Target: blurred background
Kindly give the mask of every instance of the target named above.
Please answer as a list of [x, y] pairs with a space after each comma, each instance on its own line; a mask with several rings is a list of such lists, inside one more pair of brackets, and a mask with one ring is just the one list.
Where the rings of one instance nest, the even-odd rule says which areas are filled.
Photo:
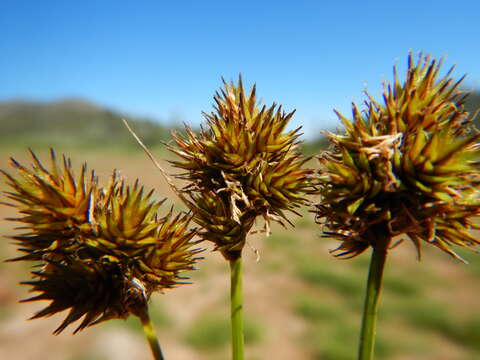
[[[202, 120], [201, 111], [211, 112], [214, 92], [222, 85], [221, 78], [235, 81], [240, 73], [248, 87], [256, 83], [259, 96], [267, 104], [282, 103], [286, 111], [297, 110], [289, 128], [303, 127], [304, 153], [315, 154], [325, 145], [320, 130], [334, 130], [339, 125], [332, 109], [337, 109], [348, 117], [352, 100], [361, 104], [364, 90], [379, 98], [383, 81], [391, 81], [393, 65], [397, 65], [403, 77], [408, 51], [444, 58], [444, 71], [456, 64], [455, 79], [467, 73], [463, 90], [472, 92], [467, 107], [471, 112], [480, 107], [478, 27], [479, 2], [470, 1], [334, 2], [298, 1], [289, 4], [276, 1], [210, 2], [116, 1], [61, 1], [5, 0], [0, 2], [0, 168], [8, 171], [10, 155], [28, 165], [27, 147], [33, 148], [44, 160], [49, 146], [71, 157], [77, 169], [85, 160], [104, 182], [115, 168], [132, 183], [137, 177], [149, 188], [155, 188], [157, 198], [169, 197], [168, 203], [181, 207], [159, 174], [119, 121], [125, 117], [164, 165], [170, 157], [161, 142], [170, 142], [170, 130], [183, 128], [182, 122], [198, 128]], [[302, 218], [294, 217], [295, 232], [274, 227], [272, 237], [252, 236], [245, 250], [245, 295], [247, 359], [354, 360], [369, 257], [367, 253], [349, 262], [332, 258], [327, 252], [338, 244], [320, 236], [320, 228], [314, 224], [313, 215], [304, 209]], [[392, 252], [388, 260], [379, 321], [377, 359], [480, 359], [480, 308], [478, 304], [480, 265], [478, 255], [459, 252], [471, 262], [467, 266], [434, 249], [426, 248], [421, 263], [416, 260], [414, 247], [407, 241]], [[14, 223], [1, 221], [0, 232], [0, 359], [98, 360], [149, 359], [149, 351], [136, 319], [110, 321], [70, 337], [68, 329], [58, 337], [51, 334], [65, 314], [46, 319], [26, 321], [45, 304], [17, 304], [18, 299], [28, 297], [27, 288], [17, 284], [28, 279], [30, 269], [26, 264], [2, 263], [17, 254], [6, 236], [14, 234]], [[152, 297], [153, 316], [167, 360], [221, 360], [229, 358], [228, 290], [229, 282], [228, 268], [220, 255], [207, 251], [198, 271], [191, 274], [193, 283]], [[16, 216], [11, 208], [0, 205], [0, 218]], [[253, 249], [259, 250], [259, 262]], [[2, 180], [0, 190], [7, 190]]]

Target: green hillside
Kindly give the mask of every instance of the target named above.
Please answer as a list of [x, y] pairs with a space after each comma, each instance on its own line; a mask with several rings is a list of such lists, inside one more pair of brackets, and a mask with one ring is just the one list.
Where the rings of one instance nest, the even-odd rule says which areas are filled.
[[59, 145], [72, 146], [87, 146], [91, 147], [102, 146], [123, 147], [136, 145], [120, 119], [125, 118], [131, 122], [137, 132], [148, 146], [158, 145], [162, 140], [168, 140], [170, 136], [170, 129], [149, 119], [126, 116], [114, 111], [100, 107], [87, 101], [75, 99], [67, 99], [49, 103], [37, 103], [24, 101], [6, 102], [0, 103], [0, 122], [1, 126], [0, 143], [4, 146], [16, 145], [21, 146], [55, 146]]
[[[471, 112], [469, 113], [473, 114], [478, 110], [480, 109], [480, 91], [475, 91], [470, 94], [467, 98], [465, 106], [466, 111]], [[477, 127], [480, 127], [479, 125], [480, 123], [480, 119], [477, 117], [476, 119]]]

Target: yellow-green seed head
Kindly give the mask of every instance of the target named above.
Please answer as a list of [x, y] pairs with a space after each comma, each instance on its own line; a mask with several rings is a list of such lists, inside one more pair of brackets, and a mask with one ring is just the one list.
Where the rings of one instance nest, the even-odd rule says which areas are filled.
[[[284, 212], [288, 210], [295, 212], [295, 208], [306, 202], [304, 194], [311, 191], [311, 180], [312, 170], [302, 168], [307, 160], [298, 151], [299, 130], [284, 131], [294, 112], [286, 113], [274, 104], [268, 108], [257, 102], [255, 85], [247, 95], [240, 79], [237, 85], [224, 83], [224, 88], [214, 96], [215, 103], [213, 112], [205, 115], [206, 123], [198, 135], [188, 128], [185, 137], [173, 134], [177, 146], [169, 149], [182, 159], [171, 163], [186, 172], [178, 176], [190, 184], [183, 189], [186, 194], [196, 193], [191, 197], [194, 201], [188, 206], [195, 212], [205, 213], [204, 203], [192, 207], [197, 199], [204, 201], [217, 197], [221, 203], [214, 206], [213, 214], [221, 213], [220, 217], [229, 219], [242, 227], [241, 234], [247, 234], [256, 216], [263, 216], [267, 222], [271, 220], [288, 222]], [[207, 239], [213, 241], [222, 252], [240, 251], [244, 243], [244, 237], [231, 241], [222, 239], [222, 232], [216, 232], [217, 236]], [[213, 216], [199, 223], [210, 223], [209, 227], [225, 228], [225, 234], [227, 240], [231, 226], [225, 227], [224, 221]], [[204, 215], [196, 215], [197, 219]]]
[[192, 240], [197, 230], [188, 228], [192, 216], [184, 214], [173, 215], [172, 210], [163, 217], [159, 217], [157, 211], [163, 202], [152, 200], [152, 191], [145, 195], [143, 188], [137, 182], [132, 186], [127, 185], [114, 174], [108, 187], [100, 188], [93, 179], [88, 184], [84, 181], [85, 165], [78, 182], [73, 181], [74, 177], [69, 160], [65, 160], [64, 172], [59, 176], [53, 150], [51, 171], [44, 168], [33, 153], [34, 165], [30, 170], [12, 159], [12, 164], [19, 173], [20, 178], [4, 173], [12, 190], [6, 194], [16, 204], [10, 204], [18, 209], [23, 216], [12, 220], [22, 221], [24, 233], [15, 237], [25, 255], [12, 260], [35, 260], [41, 269], [32, 273], [34, 279], [23, 283], [32, 286], [31, 291], [40, 293], [24, 301], [51, 300], [50, 304], [32, 318], [47, 316], [69, 309], [69, 313], [55, 333], [59, 333], [71, 323], [84, 317], [76, 331], [110, 318], [125, 318], [130, 314], [139, 315], [153, 292], [174, 287], [185, 282], [184, 271], [193, 269], [201, 250], [194, 247], [198, 242]]
[[420, 253], [420, 245], [423, 240], [456, 257], [450, 246], [455, 245], [471, 248], [480, 242], [469, 233], [471, 229], [476, 228], [474, 218], [480, 214], [480, 200], [478, 189], [480, 178], [478, 132], [463, 109], [464, 96], [457, 90], [461, 81], [455, 82], [450, 78], [451, 70], [443, 77], [438, 76], [442, 64], [421, 55], [415, 64], [409, 55], [406, 81], [401, 85], [395, 69], [394, 83], [385, 86], [382, 105], [369, 96], [363, 113], [353, 104], [353, 122], [337, 113], [345, 127], [345, 132], [340, 134], [327, 133], [333, 149], [322, 154], [320, 160], [322, 167], [319, 174], [322, 202], [317, 205], [317, 220], [325, 224], [328, 236], [337, 237], [342, 243], [336, 251], [338, 256], [350, 257], [358, 255], [370, 246], [374, 246], [376, 239], [407, 235], [414, 243]]
[[50, 153], [51, 170], [47, 170], [32, 151], [33, 169], [28, 169], [12, 158], [10, 163], [18, 173], [19, 177], [14, 177], [2, 170], [8, 184], [12, 190], [4, 194], [16, 204], [7, 204], [18, 209], [20, 217], [8, 219], [23, 223], [22, 229], [29, 230], [20, 236], [13, 237], [24, 249], [20, 249], [28, 254], [22, 259], [35, 260], [41, 260], [44, 253], [75, 247], [75, 242], [80, 233], [90, 231], [89, 218], [93, 209], [91, 201], [92, 196], [97, 190], [97, 182], [93, 172], [87, 181], [86, 176], [86, 165], [82, 167], [80, 175], [76, 182], [72, 171], [70, 159], [63, 157], [63, 169], [58, 166], [53, 149]]

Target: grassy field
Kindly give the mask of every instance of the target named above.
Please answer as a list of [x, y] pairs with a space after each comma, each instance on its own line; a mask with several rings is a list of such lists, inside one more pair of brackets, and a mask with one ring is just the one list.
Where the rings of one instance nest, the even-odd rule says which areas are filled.
[[[290, 359], [301, 360], [344, 360], [355, 359], [369, 253], [352, 260], [338, 260], [329, 255], [328, 250], [337, 246], [335, 241], [320, 237], [321, 229], [313, 222], [313, 215], [304, 209], [302, 218], [295, 218], [296, 228], [287, 230], [274, 226], [272, 237], [252, 236], [245, 250], [245, 272], [246, 352], [248, 360]], [[480, 358], [480, 309], [478, 298], [480, 291], [480, 255], [462, 253], [472, 263], [464, 265], [433, 248], [425, 246], [422, 261], [418, 263], [413, 245], [406, 241], [392, 251], [387, 262], [384, 291], [379, 317], [377, 359], [410, 360], [472, 360]], [[136, 319], [110, 321], [70, 337], [68, 328], [61, 336], [50, 335], [64, 315], [41, 320], [27, 321], [28, 317], [45, 305], [40, 303], [17, 304], [17, 300], [27, 296], [27, 288], [16, 284], [27, 279], [29, 268], [24, 264], [1, 262], [0, 267], [0, 359], [99, 360], [132, 360], [149, 359], [149, 353]], [[224, 360], [229, 358], [228, 290], [229, 280], [228, 269], [220, 254], [211, 252], [211, 246], [206, 244], [205, 260], [199, 264], [199, 270], [190, 274], [193, 283], [152, 297], [153, 318], [167, 359], [182, 360]], [[83, 161], [96, 170], [101, 182], [106, 182], [114, 167], [132, 183], [137, 177], [148, 188], [155, 188], [157, 197], [169, 197], [164, 212], [174, 203], [181, 208], [159, 173], [142, 152], [130, 150], [77, 149], [66, 149], [78, 169]], [[12, 155], [23, 163], [29, 163], [26, 149], [0, 147], [0, 168], [8, 170], [8, 157]], [[0, 244], [0, 260], [15, 256], [15, 247], [5, 238]], [[1, 221], [0, 235], [13, 234], [14, 223]], [[15, 216], [11, 208], [0, 206], [0, 218]], [[155, 152], [160, 160], [169, 156], [158, 147]], [[0, 190], [5, 190], [5, 183], [1, 181]], [[47, 153], [43, 149], [40, 154], [44, 159]], [[258, 261], [254, 249], [261, 255]]]

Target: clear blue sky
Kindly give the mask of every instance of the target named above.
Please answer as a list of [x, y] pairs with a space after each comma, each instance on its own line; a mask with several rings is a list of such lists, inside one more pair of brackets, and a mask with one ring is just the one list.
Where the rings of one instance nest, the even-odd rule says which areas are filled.
[[391, 68], [396, 62], [402, 70], [409, 50], [426, 52], [436, 57], [446, 56], [445, 68], [457, 63], [456, 75], [469, 74], [466, 86], [478, 87], [480, 80], [480, 2], [476, 1], [238, 1], [103, 1], [0, 0], [0, 101], [21, 98], [49, 101], [68, 96], [83, 97], [103, 105], [128, 113], [167, 120], [177, 117], [194, 124], [201, 122], [200, 111], [210, 111], [214, 91], [221, 85], [220, 76], [231, 79], [242, 73], [246, 83], [255, 82], [264, 101], [282, 103], [287, 110], [297, 108], [297, 113], [292, 126], [303, 124], [307, 136], [314, 136], [323, 128], [335, 126], [334, 107], [349, 114], [351, 101], [361, 102], [364, 87], [377, 96], [384, 79], [391, 79]]

